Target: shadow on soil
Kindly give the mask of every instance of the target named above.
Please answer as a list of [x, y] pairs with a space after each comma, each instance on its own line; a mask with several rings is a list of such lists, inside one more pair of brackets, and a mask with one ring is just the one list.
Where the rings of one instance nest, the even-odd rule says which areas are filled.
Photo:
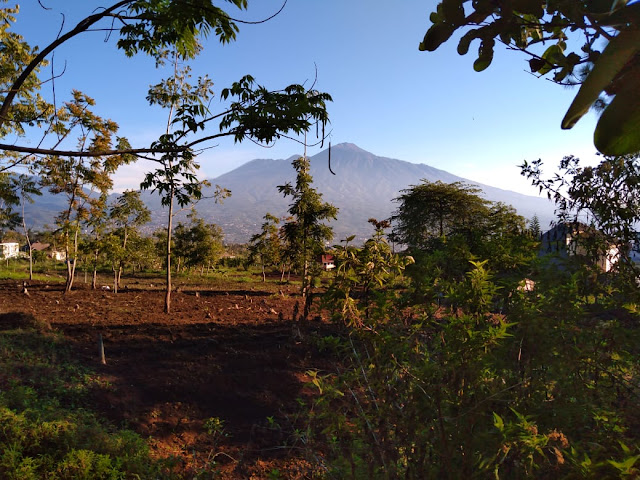
[[[230, 435], [224, 439], [224, 444], [246, 444], [252, 441], [256, 426], [265, 424], [267, 417], [283, 418], [297, 412], [296, 398], [303, 395], [303, 383], [300, 378], [301, 372], [312, 367], [309, 348], [293, 338], [294, 323], [285, 322], [257, 325], [227, 326], [212, 322], [177, 326], [158, 324], [130, 325], [110, 325], [99, 329], [104, 341], [107, 363], [98, 370], [109, 379], [111, 386], [96, 395], [101, 408], [113, 422], [131, 424], [144, 433], [159, 437], [184, 432], [202, 431], [202, 423], [209, 418], [220, 418]], [[86, 362], [96, 364], [98, 359], [97, 339], [98, 331], [90, 332], [85, 326], [57, 324], [58, 328], [71, 340]], [[163, 420], [154, 422], [154, 416]]]

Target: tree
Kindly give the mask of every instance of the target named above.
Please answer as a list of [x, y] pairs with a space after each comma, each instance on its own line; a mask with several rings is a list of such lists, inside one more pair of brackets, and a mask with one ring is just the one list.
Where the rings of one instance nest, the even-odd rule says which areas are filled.
[[202, 271], [206, 265], [210, 265], [218, 259], [224, 250], [223, 243], [223, 233], [221, 228], [214, 224], [207, 224], [203, 219], [198, 217], [194, 209], [188, 217], [189, 221], [187, 225], [180, 223], [177, 226], [174, 233], [175, 241], [175, 254], [184, 261], [184, 266], [188, 268], [201, 267]]
[[37, 187], [36, 181], [32, 177], [22, 174], [20, 175], [11, 177], [12, 187], [19, 195], [22, 213], [22, 224], [24, 236], [29, 250], [29, 279], [33, 280], [33, 257], [32, 244], [30, 240], [29, 232], [26, 221], [25, 212], [25, 204], [34, 202], [33, 195], [39, 196], [43, 194], [40, 191]]
[[404, 270], [409, 265], [414, 262], [413, 257], [406, 255], [401, 256], [393, 253], [391, 247], [385, 238], [385, 232], [391, 225], [388, 220], [379, 221], [371, 217], [368, 221], [374, 228], [374, 235], [360, 248], [349, 243], [356, 237], [351, 236], [342, 241], [344, 245], [336, 246], [334, 250], [336, 261], [336, 267], [335, 274], [323, 298], [323, 305], [332, 312], [332, 318], [342, 320], [352, 327], [361, 327], [368, 322], [375, 305], [379, 306], [385, 303], [395, 301], [396, 289], [386, 289]]
[[[117, 198], [115, 202], [111, 207], [109, 214], [110, 218], [114, 223], [116, 228], [122, 230], [122, 250], [127, 252], [129, 235], [137, 233], [136, 229], [141, 226], [149, 222], [151, 218], [150, 211], [141, 199], [139, 191], [127, 190]], [[124, 264], [124, 257], [118, 267], [116, 283], [118, 288], [120, 285], [120, 280]]]
[[391, 239], [395, 242], [418, 248], [427, 248], [433, 241], [473, 228], [474, 224], [487, 214], [489, 202], [478, 196], [480, 189], [460, 182], [446, 184], [440, 181], [433, 182], [424, 179], [422, 183], [401, 191], [401, 195], [393, 200], [400, 205], [391, 218], [394, 225]]
[[[468, 52], [472, 41], [479, 40], [478, 56], [474, 64], [475, 71], [482, 71], [492, 63], [495, 42], [501, 42], [511, 49], [522, 51], [530, 57], [529, 64], [532, 72], [541, 76], [553, 73], [553, 81], [566, 85], [582, 84], [574, 100], [561, 123], [562, 128], [569, 129], [585, 114], [594, 103], [604, 108], [594, 134], [594, 142], [597, 149], [606, 155], [622, 155], [640, 151], [640, 106], [638, 91], [640, 70], [640, 3], [623, 0], [585, 2], [576, 0], [560, 1], [530, 0], [471, 1], [465, 0], [443, 0], [429, 18], [432, 23], [419, 47], [423, 51], [433, 51], [450, 38], [456, 30], [465, 31], [458, 43], [458, 53], [463, 55]], [[607, 106], [605, 99], [614, 97]]]
[[264, 217], [265, 222], [262, 225], [261, 232], [253, 235], [250, 240], [249, 253], [248, 261], [252, 263], [257, 263], [261, 264], [263, 282], [266, 281], [265, 267], [271, 265], [277, 265], [282, 259], [282, 245], [278, 227], [279, 219], [268, 212]]
[[102, 254], [104, 254], [106, 249], [108, 256], [109, 252], [108, 250], [111, 243], [109, 238], [110, 234], [108, 230], [110, 225], [106, 203], [101, 202], [99, 206], [104, 208], [99, 209], [94, 209], [93, 214], [86, 223], [89, 229], [88, 238], [83, 244], [83, 249], [86, 255], [91, 258], [90, 263], [92, 270], [92, 275], [91, 286], [92, 290], [97, 290], [97, 274]]
[[[146, 175], [141, 185], [141, 189], [150, 189], [159, 193], [161, 197], [161, 204], [168, 208], [166, 244], [166, 286], [164, 308], [166, 314], [170, 312], [172, 282], [171, 281], [171, 251], [173, 230], [174, 204], [175, 199], [181, 208], [200, 199], [202, 195], [202, 186], [209, 183], [197, 180], [196, 172], [199, 167], [192, 152], [188, 150], [167, 152], [159, 159], [160, 167]], [[180, 56], [174, 51], [173, 59], [174, 71], [172, 76], [164, 81], [151, 87], [147, 98], [151, 105], [157, 104], [169, 110], [166, 131], [155, 144], [160, 145], [170, 145], [190, 131], [195, 131], [199, 128], [197, 120], [201, 120], [207, 109], [207, 103], [213, 93], [211, 89], [212, 83], [207, 77], [199, 78], [196, 86], [188, 83], [190, 68], [179, 66]]]
[[538, 239], [540, 238], [541, 232], [541, 228], [539, 220], [536, 214], [534, 214], [534, 215], [530, 221], [529, 226], [529, 230], [533, 238]]
[[65, 293], [72, 289], [75, 274], [81, 225], [92, 217], [105, 210], [106, 204], [106, 197], [112, 186], [111, 176], [121, 164], [129, 162], [133, 157], [126, 155], [112, 155], [104, 156], [91, 154], [111, 149], [113, 138], [118, 129], [116, 123], [93, 114], [90, 109], [94, 104], [93, 99], [75, 90], [73, 101], [67, 103], [57, 114], [57, 119], [52, 128], [59, 134], [59, 143], [78, 130], [78, 151], [87, 155], [68, 156], [50, 155], [40, 160], [37, 165], [42, 184], [55, 194], [64, 194], [67, 199], [67, 208], [57, 216], [57, 222], [64, 236], [67, 270]]
[[336, 207], [329, 203], [322, 201], [322, 195], [311, 186], [313, 179], [310, 173], [310, 161], [305, 155], [291, 162], [297, 174], [295, 187], [288, 183], [278, 186], [278, 190], [286, 197], [292, 197], [292, 202], [287, 210], [293, 219], [284, 224], [284, 236], [291, 254], [296, 257], [302, 268], [302, 279], [301, 292], [304, 306], [303, 311], [303, 319], [307, 319], [312, 301], [312, 278], [316, 273], [318, 262], [314, 260], [316, 256], [323, 253], [325, 246], [333, 237], [333, 229], [322, 222], [329, 220], [336, 219], [338, 211]]
[[[56, 121], [57, 113], [51, 104], [44, 101], [38, 94], [39, 88], [47, 80], [39, 78], [41, 67], [45, 66], [47, 57], [66, 42], [89, 31], [102, 28], [120, 36], [116, 46], [128, 56], [146, 54], [155, 59], [158, 66], [164, 65], [169, 52], [186, 61], [195, 58], [202, 50], [201, 41], [212, 33], [224, 44], [234, 40], [238, 31], [237, 22], [229, 14], [209, 0], [159, 2], [146, 0], [119, 0], [110, 5], [95, 10], [71, 29], [64, 30], [46, 46], [32, 48], [19, 36], [10, 31], [10, 25], [16, 21], [17, 9], [1, 9], [0, 14], [3, 20], [0, 36], [9, 46], [0, 53], [4, 70], [0, 73], [1, 91], [9, 93], [0, 96], [0, 137], [10, 133], [23, 135], [26, 126], [41, 127], [42, 139], [36, 147], [18, 142], [0, 143], [0, 151], [4, 151], [6, 167], [28, 161], [33, 156], [97, 156], [130, 154], [150, 160], [166, 154], [193, 159], [195, 149], [204, 148], [212, 141], [222, 136], [232, 136], [238, 142], [248, 138], [261, 142], [269, 142], [288, 134], [300, 134], [318, 122], [326, 125], [327, 119], [325, 104], [331, 97], [319, 92], [308, 92], [302, 85], [291, 85], [280, 91], [271, 91], [255, 84], [253, 77], [246, 76], [221, 93], [222, 100], [233, 100], [225, 111], [211, 113], [198, 102], [191, 102], [175, 117], [185, 121], [182, 130], [172, 135], [164, 135], [147, 147], [132, 148], [124, 138], [116, 145], [96, 149], [89, 153], [72, 148], [60, 149], [60, 143], [56, 139], [50, 140], [55, 132], [50, 128]], [[239, 9], [247, 9], [248, 0], [228, 0], [229, 4]], [[219, 121], [217, 133], [205, 132], [205, 127]], [[200, 131], [200, 136], [187, 136]]]
[[411, 276], [419, 293], [440, 298], [444, 295], [447, 289], [463, 280], [471, 269], [478, 268], [479, 262], [487, 260], [487, 267], [509, 285], [519, 282], [537, 253], [536, 241], [527, 233], [525, 220], [510, 206], [485, 200], [479, 196], [480, 190], [459, 182], [448, 184], [427, 181], [402, 191], [402, 195], [395, 200], [400, 204], [391, 218], [394, 225], [391, 237], [393, 241], [407, 245], [408, 251], [415, 259], [415, 264], [407, 268], [406, 273]]
[[14, 207], [20, 204], [20, 197], [12, 180], [12, 176], [5, 172], [0, 172], [0, 231], [10, 230], [20, 224], [20, 217], [18, 213], [14, 211]]

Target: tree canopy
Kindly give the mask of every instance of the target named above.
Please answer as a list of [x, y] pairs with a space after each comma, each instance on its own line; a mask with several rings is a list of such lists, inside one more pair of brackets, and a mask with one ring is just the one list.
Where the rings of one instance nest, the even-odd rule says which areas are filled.
[[516, 213], [512, 206], [488, 201], [479, 196], [481, 191], [476, 187], [459, 182], [449, 184], [424, 181], [403, 191], [396, 201], [400, 204], [392, 216], [393, 230], [389, 239], [407, 246], [416, 263], [406, 270], [410, 275], [422, 277], [427, 276], [444, 279], [453, 278], [460, 279], [471, 267], [473, 261], [488, 261], [488, 267], [494, 272], [518, 276], [536, 254], [535, 240], [527, 230], [525, 219]]
[[[249, 139], [259, 142], [271, 142], [285, 135], [297, 135], [307, 130], [317, 122], [324, 126], [328, 121], [325, 103], [331, 100], [330, 95], [293, 84], [276, 92], [259, 85], [249, 74], [223, 91], [219, 95], [229, 103], [220, 112], [210, 112], [207, 102], [185, 101], [185, 108], [176, 108], [171, 134], [159, 134], [157, 141], [133, 148], [123, 136], [112, 146], [94, 149], [89, 151], [61, 145], [52, 126], [58, 122], [59, 113], [55, 107], [55, 92], [43, 97], [42, 86], [53, 80], [42, 73], [48, 59], [64, 42], [96, 29], [103, 29], [118, 37], [117, 47], [130, 57], [140, 54], [151, 56], [159, 67], [175, 54], [181, 61], [189, 61], [203, 51], [202, 42], [209, 36], [217, 37], [223, 44], [234, 40], [238, 29], [236, 20], [211, 0], [178, 0], [169, 2], [144, 0], [121, 0], [91, 12], [73, 28], [64, 29], [48, 44], [32, 46], [21, 36], [12, 31], [13, 24], [19, 20], [19, 8], [0, 8], [0, 17], [3, 21], [0, 30], [0, 59], [3, 66], [0, 76], [0, 130], [0, 151], [4, 152], [4, 168], [27, 162], [35, 155], [81, 156], [133, 155], [151, 160], [157, 155], [183, 153], [198, 154], [198, 149], [205, 148], [216, 138], [231, 136], [238, 142]], [[226, 0], [230, 8], [247, 9], [248, 0]], [[36, 144], [23, 139], [27, 128], [30, 136], [42, 136]], [[163, 104], [179, 104], [175, 99], [165, 98]], [[8, 141], [9, 134], [17, 137], [17, 141]], [[202, 84], [203, 89], [209, 90], [210, 84]], [[197, 85], [209, 81], [204, 78]]]
[[423, 180], [423, 183], [401, 191], [401, 195], [394, 200], [400, 204], [392, 217], [394, 224], [392, 239], [396, 242], [419, 248], [426, 248], [432, 240], [450, 235], [470, 227], [486, 212], [489, 202], [478, 196], [480, 189], [460, 182], [446, 184], [440, 181], [434, 182]]
[[551, 75], [553, 81], [566, 85], [582, 85], [561, 123], [562, 129], [570, 129], [595, 103], [604, 109], [594, 133], [594, 142], [597, 150], [609, 155], [623, 155], [640, 150], [640, 102], [638, 92], [640, 73], [640, 3], [626, 0], [604, 0], [588, 2], [573, 0], [443, 0], [430, 17], [431, 25], [419, 46], [420, 51], [433, 51], [449, 40], [456, 31], [464, 32], [458, 43], [458, 54], [466, 55], [473, 40], [479, 40], [478, 54], [473, 66], [476, 71], [482, 71], [492, 63], [496, 41], [528, 55], [531, 72], [540, 76]]

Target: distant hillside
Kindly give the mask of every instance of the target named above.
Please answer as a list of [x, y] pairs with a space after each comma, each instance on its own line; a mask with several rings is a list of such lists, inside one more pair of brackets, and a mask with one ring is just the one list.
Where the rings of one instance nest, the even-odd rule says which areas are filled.
[[[314, 187], [323, 194], [324, 199], [339, 207], [338, 221], [332, 222], [336, 242], [354, 233], [360, 241], [370, 236], [371, 228], [367, 221], [371, 217], [378, 219], [388, 218], [397, 206], [391, 201], [398, 196], [401, 190], [417, 184], [423, 179], [448, 183], [461, 181], [476, 185], [482, 189], [486, 198], [492, 201], [500, 201], [514, 206], [520, 214], [529, 219], [536, 213], [544, 229], [553, 218], [553, 204], [545, 199], [496, 188], [474, 182], [424, 164], [418, 164], [377, 156], [349, 143], [332, 146], [331, 167], [335, 175], [330, 172], [328, 166], [328, 149], [311, 157], [311, 172], [314, 178]], [[292, 158], [286, 160], [256, 159], [210, 181], [214, 186], [218, 184], [232, 191], [232, 196], [219, 205], [211, 199], [204, 199], [195, 206], [199, 214], [207, 221], [219, 224], [224, 230], [227, 242], [245, 242], [260, 229], [264, 215], [269, 212], [277, 216], [285, 216], [289, 201], [277, 192], [277, 186], [296, 179], [291, 164]], [[36, 198], [36, 204], [27, 209], [28, 223], [38, 229], [44, 224], [54, 225], [54, 216], [64, 208], [64, 197], [54, 196], [43, 190], [44, 196]], [[159, 196], [145, 192], [142, 197], [152, 211], [152, 223], [145, 228], [148, 232], [166, 224], [166, 213], [161, 206]], [[213, 190], [208, 188], [204, 196], [212, 196]], [[186, 212], [177, 218], [184, 219]]]

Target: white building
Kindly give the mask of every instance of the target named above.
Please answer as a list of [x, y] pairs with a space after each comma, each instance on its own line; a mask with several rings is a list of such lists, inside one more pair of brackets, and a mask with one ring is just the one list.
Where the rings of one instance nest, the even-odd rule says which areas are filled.
[[8, 258], [14, 258], [19, 256], [19, 244], [16, 242], [4, 242], [0, 244], [0, 257], [7, 259]]

